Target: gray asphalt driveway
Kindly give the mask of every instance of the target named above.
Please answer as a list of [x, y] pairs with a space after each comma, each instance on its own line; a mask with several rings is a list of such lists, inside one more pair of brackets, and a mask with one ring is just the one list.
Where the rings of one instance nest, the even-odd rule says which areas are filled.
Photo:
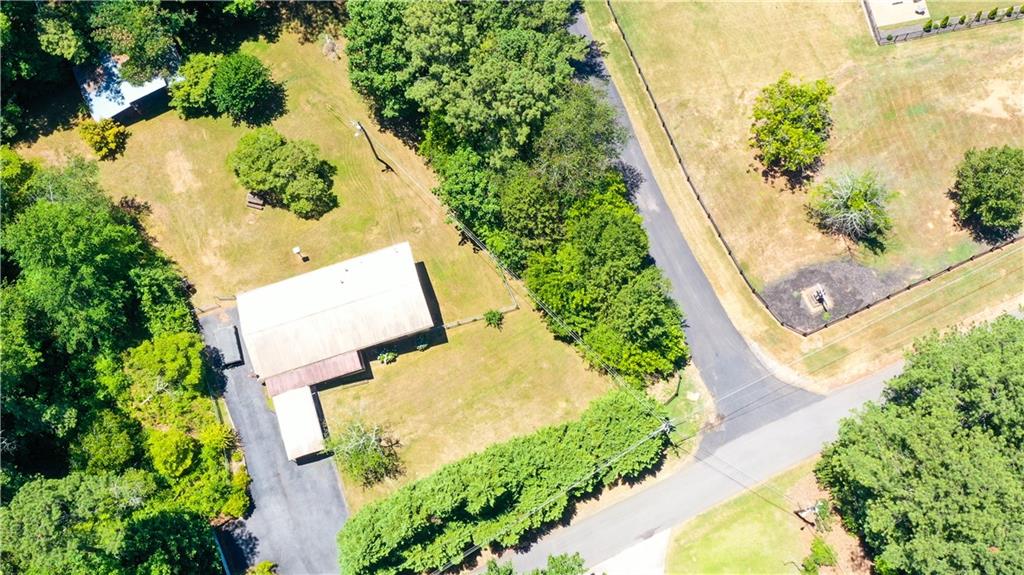
[[[244, 572], [245, 566], [266, 560], [278, 563], [281, 575], [338, 573], [336, 536], [348, 515], [333, 462], [328, 457], [299, 465], [287, 459], [274, 414], [269, 408], [261, 384], [249, 376], [248, 355], [243, 343], [244, 364], [223, 370], [225, 381], [224, 397], [234, 424], [241, 437], [249, 473], [252, 477], [251, 493], [254, 504], [251, 516], [226, 528], [220, 538], [234, 575]], [[212, 346], [212, 332], [218, 328], [238, 324], [237, 311], [233, 308], [216, 311], [200, 318], [205, 340]]]

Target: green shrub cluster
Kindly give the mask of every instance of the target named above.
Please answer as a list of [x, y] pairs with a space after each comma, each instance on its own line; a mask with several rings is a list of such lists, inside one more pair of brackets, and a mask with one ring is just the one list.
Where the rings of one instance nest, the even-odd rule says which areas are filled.
[[[4, 315], [0, 364], [4, 379], [2, 420], [5, 448], [0, 477], [4, 506], [0, 514], [0, 543], [5, 571], [30, 573], [73, 572], [137, 573], [214, 572], [219, 564], [209, 534], [209, 520], [221, 515], [239, 515], [249, 507], [246, 474], [228, 470], [225, 458], [236, 448], [231, 431], [217, 422], [207, 383], [203, 351], [180, 276], [169, 261], [145, 240], [132, 212], [112, 204], [99, 188], [96, 164], [72, 157], [62, 168], [47, 168], [23, 160], [6, 148], [0, 154], [3, 191], [5, 280], [0, 289]], [[38, 471], [47, 470], [48, 478], [39, 478]]]
[[127, 128], [108, 118], [101, 121], [86, 120], [80, 124], [78, 130], [83, 140], [97, 155], [102, 160], [113, 159], [124, 152], [130, 134]]
[[281, 87], [273, 81], [269, 70], [254, 56], [243, 53], [234, 53], [227, 55], [199, 53], [189, 57], [179, 71], [180, 79], [170, 86], [171, 99], [169, 104], [185, 118], [207, 115], [226, 114], [236, 123], [263, 124], [274, 116], [281, 104]]
[[319, 149], [315, 144], [302, 140], [288, 140], [271, 127], [262, 127], [254, 130], [242, 137], [237, 147], [228, 157], [228, 162], [243, 187], [257, 195], [271, 205], [282, 206], [304, 219], [318, 219], [338, 205], [338, 199], [332, 190], [335, 167], [319, 157]]
[[842, 421], [837, 441], [827, 446], [816, 469], [819, 480], [831, 491], [842, 519], [850, 529], [860, 535], [879, 573], [1018, 573], [1022, 565], [1021, 520], [1024, 515], [1024, 373], [1024, 320], [1006, 316], [964, 332], [928, 336], [916, 343], [902, 374], [887, 382], [883, 403], [870, 403], [853, 418]]
[[[595, 401], [577, 421], [543, 428], [532, 434], [502, 443], [446, 466], [427, 477], [400, 489], [388, 498], [367, 506], [348, 520], [338, 537], [342, 572], [348, 575], [382, 575], [410, 572], [424, 572], [444, 567], [450, 562], [461, 563], [463, 553], [474, 544], [487, 545], [493, 542], [506, 547], [519, 543], [531, 533], [562, 518], [574, 501], [616, 481], [638, 477], [660, 462], [667, 440], [660, 434], [647, 441], [641, 441], [661, 425], [661, 413], [653, 402], [642, 403], [629, 392], [617, 391]], [[625, 454], [602, 467], [613, 455]]]

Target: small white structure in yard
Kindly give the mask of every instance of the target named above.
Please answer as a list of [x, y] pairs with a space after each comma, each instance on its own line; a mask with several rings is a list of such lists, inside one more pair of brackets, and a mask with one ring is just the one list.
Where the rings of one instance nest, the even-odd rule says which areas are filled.
[[165, 100], [167, 96], [168, 81], [158, 75], [140, 85], [130, 83], [121, 77], [120, 67], [127, 57], [104, 55], [98, 65], [83, 64], [75, 67], [73, 72], [84, 100], [89, 109], [92, 119], [97, 121], [112, 118], [122, 123], [128, 123], [142, 116], [145, 110], [156, 106], [158, 100]]
[[323, 450], [323, 438], [311, 386], [364, 370], [361, 350], [423, 332], [434, 326], [409, 244], [402, 243], [239, 294], [237, 300], [241, 331], [255, 372], [264, 380], [272, 399], [289, 460]]

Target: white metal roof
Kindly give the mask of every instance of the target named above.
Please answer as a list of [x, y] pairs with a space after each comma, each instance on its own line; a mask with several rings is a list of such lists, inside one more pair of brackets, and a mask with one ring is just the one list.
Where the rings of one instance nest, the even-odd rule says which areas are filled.
[[389, 341], [425, 330], [432, 326], [432, 318], [421, 286], [410, 246], [405, 242], [237, 295], [237, 303], [242, 333], [255, 373], [266, 378], [339, 355]]
[[92, 118], [97, 121], [113, 117], [130, 108], [132, 103], [167, 86], [167, 82], [164, 78], [157, 76], [140, 85], [131, 84], [121, 78], [119, 60], [109, 55], [104, 55], [98, 68], [85, 65], [76, 66], [73, 71], [84, 99], [89, 107]]
[[288, 459], [294, 460], [305, 455], [316, 453], [324, 449], [324, 440], [322, 431], [310, 387], [300, 387], [272, 397], [275, 412], [279, 424], [280, 432]]

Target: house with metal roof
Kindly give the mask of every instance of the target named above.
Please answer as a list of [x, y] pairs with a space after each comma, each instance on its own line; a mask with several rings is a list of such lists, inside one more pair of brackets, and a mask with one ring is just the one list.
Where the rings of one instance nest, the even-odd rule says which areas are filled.
[[324, 445], [312, 387], [316, 385], [365, 370], [362, 350], [423, 332], [432, 328], [434, 323], [409, 243], [401, 243], [239, 294], [237, 304], [242, 338], [246, 345], [255, 374], [263, 380], [272, 399], [288, 457], [293, 459], [321, 451]]

